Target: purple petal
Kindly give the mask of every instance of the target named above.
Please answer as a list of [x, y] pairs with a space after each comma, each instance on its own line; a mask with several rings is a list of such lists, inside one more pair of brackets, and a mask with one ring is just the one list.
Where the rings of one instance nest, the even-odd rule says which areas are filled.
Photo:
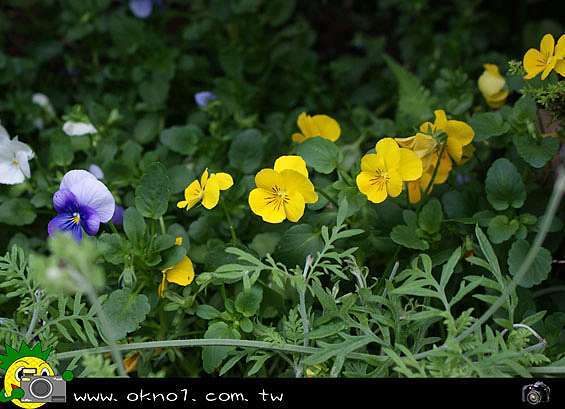
[[59, 213], [70, 213], [74, 212], [78, 210], [78, 205], [77, 200], [74, 194], [68, 190], [64, 189], [56, 192], [53, 196], [53, 205], [55, 210]]
[[78, 241], [82, 240], [82, 229], [80, 225], [73, 222], [73, 215], [69, 213], [63, 213], [56, 216], [49, 222], [48, 227], [48, 233], [51, 237], [57, 232], [64, 232], [71, 233], [74, 239]]
[[100, 180], [104, 178], [104, 173], [101, 168], [97, 165], [95, 164], [91, 164], [88, 170], [88, 171], [94, 175], [98, 180]]
[[151, 15], [153, 6], [153, 0], [129, 0], [129, 7], [132, 13], [137, 17], [143, 19], [148, 17]]
[[80, 224], [85, 231], [88, 235], [92, 236], [96, 235], [99, 229], [100, 223], [100, 218], [97, 212], [92, 209], [88, 207], [81, 207], [80, 212]]
[[65, 175], [61, 183], [60, 188], [70, 190], [75, 196], [79, 205], [89, 207], [97, 213], [101, 222], [106, 223], [112, 218], [115, 208], [115, 201], [111, 193], [104, 184], [96, 179], [96, 177], [89, 172], [84, 170], [71, 170]]
[[217, 97], [214, 93], [213, 93], [209, 91], [203, 91], [196, 93], [194, 96], [195, 101], [199, 107], [206, 107], [209, 103], [211, 101], [218, 98]]
[[122, 225], [123, 223], [123, 218], [124, 208], [121, 206], [116, 206], [115, 209], [114, 215], [112, 216], [111, 223], [113, 223], [115, 225]]

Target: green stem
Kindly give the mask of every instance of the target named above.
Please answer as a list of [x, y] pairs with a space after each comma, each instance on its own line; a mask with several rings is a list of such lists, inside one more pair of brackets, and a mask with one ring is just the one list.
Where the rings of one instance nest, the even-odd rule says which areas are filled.
[[316, 191], [319, 193], [336, 207], [336, 208], [339, 207], [337, 201], [327, 194], [323, 189], [320, 189]]
[[166, 234], [166, 229], [163, 217], [162, 216], [159, 218], [159, 222], [162, 234]]
[[[447, 143], [443, 143], [441, 146], [437, 161], [433, 171], [432, 176], [425, 190], [424, 195], [425, 196], [427, 197], [430, 193], [439, 169], [443, 155], [444, 154]], [[420, 203], [420, 207], [423, 202], [421, 199]]]
[[[289, 353], [312, 354], [322, 351], [316, 347], [306, 347], [298, 345], [279, 343], [272, 343], [261, 341], [230, 339], [180, 339], [176, 340], [172, 340], [154, 341], [124, 344], [116, 344], [116, 350], [122, 351], [175, 347], [185, 347], [226, 346], [231, 346], [243, 348], [251, 348], [285, 352]], [[59, 353], [56, 355], [59, 360], [68, 359], [83, 355], [112, 352], [110, 347], [98, 347]], [[381, 357], [363, 353], [357, 353], [353, 352], [347, 355], [349, 358], [359, 360], [367, 360], [376, 363], [382, 362], [388, 359], [387, 357]]]
[[235, 244], [239, 241], [237, 237], [234, 225], [231, 217], [223, 201], [220, 201], [220, 205], [226, 217], [227, 221], [228, 222], [231, 236], [232, 243]]

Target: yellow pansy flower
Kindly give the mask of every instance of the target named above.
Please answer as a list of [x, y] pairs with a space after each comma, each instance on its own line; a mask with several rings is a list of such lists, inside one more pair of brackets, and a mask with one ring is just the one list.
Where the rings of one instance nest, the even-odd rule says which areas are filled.
[[540, 50], [532, 48], [527, 51], [523, 59], [523, 66], [527, 74], [523, 77], [526, 79], [532, 79], [542, 72], [541, 79], [544, 80], [554, 68], [561, 76], [565, 76], [565, 34], [560, 37], [556, 47], [554, 37], [550, 34], [545, 34], [540, 43]]
[[304, 215], [305, 204], [317, 202], [318, 198], [313, 185], [309, 179], [305, 161], [301, 156], [280, 156], [275, 162], [274, 169], [264, 169], [258, 172], [255, 178], [256, 188], [250, 192], [248, 200], [251, 210], [266, 222], [271, 223], [280, 223], [286, 219], [292, 222], [298, 221]]
[[504, 105], [509, 93], [505, 78], [501, 75], [498, 67], [494, 64], [483, 64], [485, 70], [478, 80], [478, 87], [490, 108], [498, 108]]
[[233, 179], [228, 173], [213, 173], [209, 175], [208, 169], [205, 169], [201, 177], [201, 181], [195, 180], [184, 191], [185, 200], [177, 202], [177, 208], [186, 208], [187, 210], [193, 207], [201, 201], [203, 206], [208, 209], [214, 208], [219, 203], [219, 194], [220, 190], [226, 190], [233, 186]]
[[158, 288], [158, 296], [163, 297], [167, 282], [177, 284], [182, 286], [186, 286], [192, 283], [194, 279], [195, 275], [193, 264], [189, 257], [185, 256], [181, 261], [174, 266], [162, 270], [162, 280]]
[[366, 154], [361, 161], [361, 172], [357, 175], [356, 182], [360, 192], [367, 196], [368, 200], [375, 203], [382, 203], [388, 196], [397, 197], [401, 193], [404, 181], [411, 181], [416, 180], [422, 176], [422, 162], [415, 153], [411, 150], [399, 147], [396, 141], [392, 138], [382, 138], [376, 145], [376, 154]]
[[336, 120], [326, 115], [317, 115], [311, 116], [303, 112], [298, 116], [297, 124], [300, 129], [301, 133], [294, 133], [291, 139], [295, 142], [301, 143], [308, 139], [315, 137], [321, 137], [334, 142], [341, 136], [341, 128]]
[[177, 246], [181, 246], [183, 243], [183, 237], [181, 236], [177, 236], [175, 239], [175, 245]]
[[422, 161], [423, 171], [420, 179], [409, 182], [407, 187], [410, 203], [419, 203], [423, 191], [427, 189], [433, 176], [434, 170], [438, 163], [439, 156], [442, 149], [442, 145], [446, 144], [434, 179], [432, 184], [440, 184], [445, 183], [452, 168], [452, 159], [458, 164], [462, 164], [472, 156], [475, 148], [470, 144], [474, 136], [474, 131], [469, 125], [461, 121], [448, 120], [443, 110], [436, 110], [434, 123], [426, 122], [420, 126], [420, 132], [414, 136], [406, 138], [397, 138], [396, 140], [401, 147], [412, 150]]

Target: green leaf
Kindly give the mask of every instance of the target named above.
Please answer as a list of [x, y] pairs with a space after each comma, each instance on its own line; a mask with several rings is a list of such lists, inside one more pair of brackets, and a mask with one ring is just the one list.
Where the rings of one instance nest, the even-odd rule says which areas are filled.
[[510, 221], [507, 216], [503, 215], [499, 215], [491, 219], [489, 223], [487, 232], [491, 242], [499, 244], [511, 238], [516, 232], [520, 226], [517, 220]]
[[201, 318], [207, 320], [215, 319], [216, 318], [220, 316], [221, 312], [212, 306], [206, 304], [202, 304], [197, 307], [196, 311], [196, 315]]
[[237, 295], [235, 302], [235, 306], [236, 310], [242, 314], [247, 317], [251, 317], [255, 315], [259, 309], [263, 296], [263, 291], [261, 287], [253, 286], [249, 290], [245, 290]]
[[[522, 287], [526, 288], [530, 288], [541, 283], [548, 278], [548, 276], [551, 270], [552, 258], [551, 252], [542, 247], [541, 247], [532, 264], [523, 278], [518, 284]], [[512, 276], [516, 275], [523, 264], [530, 249], [530, 244], [524, 240], [519, 240], [514, 242], [508, 254], [507, 262], [509, 267], [509, 271]]]
[[158, 114], [150, 113], [144, 116], [137, 122], [133, 132], [134, 134], [134, 139], [141, 144], [146, 144], [152, 142], [156, 137], [158, 135], [161, 124], [161, 120]]
[[229, 162], [231, 166], [247, 174], [251, 173], [258, 169], [262, 162], [264, 154], [265, 143], [260, 131], [256, 129], [248, 129], [241, 132], [235, 136], [231, 144], [228, 154]]
[[503, 116], [498, 112], [485, 112], [473, 115], [469, 122], [475, 133], [474, 141], [482, 141], [490, 138], [494, 136], [499, 136], [504, 134], [510, 130], [510, 124], [504, 121]]
[[[203, 348], [202, 354], [203, 368], [207, 373], [211, 373], [220, 366], [222, 362], [235, 348], [230, 346], [208, 346]], [[210, 325], [204, 335], [204, 339], [240, 339], [241, 337], [238, 331], [231, 328], [224, 322], [215, 322]]]
[[157, 219], [164, 215], [167, 210], [170, 193], [169, 179], [165, 167], [156, 161], [148, 166], [140, 182], [135, 191], [135, 205], [141, 215], [148, 218]]
[[320, 233], [315, 231], [310, 225], [304, 224], [300, 224], [290, 228], [285, 232], [278, 245], [275, 253], [276, 258], [288, 266], [293, 267], [297, 265], [304, 265], [306, 257], [309, 255], [315, 256], [323, 247], [323, 241]]
[[123, 215], [123, 225], [124, 231], [128, 239], [135, 245], [139, 245], [143, 241], [145, 234], [146, 228], [146, 224], [144, 219], [141, 215], [137, 210], [138, 209], [132, 207], [126, 210]]
[[393, 228], [390, 235], [391, 239], [396, 243], [404, 247], [419, 250], [426, 250], [429, 248], [429, 244], [425, 241], [419, 238], [418, 238], [416, 230], [412, 227], [407, 226], [403, 225], [398, 225]]
[[117, 265], [123, 264], [127, 254], [124, 247], [126, 246], [124, 244], [125, 240], [119, 234], [115, 233], [110, 234], [106, 233], [102, 233], [98, 240], [98, 245], [99, 253], [103, 255], [106, 260], [107, 261], [112, 264]]
[[28, 225], [34, 222], [37, 216], [35, 210], [28, 199], [17, 198], [10, 198], [0, 205], [0, 223], [17, 226], [21, 226]]
[[441, 203], [436, 199], [434, 198], [427, 203], [422, 209], [418, 217], [418, 224], [420, 228], [429, 234], [434, 234], [440, 231], [442, 220], [443, 222], [443, 215]]
[[161, 142], [171, 150], [182, 155], [191, 155], [195, 153], [197, 149], [199, 141], [204, 139], [204, 135], [201, 129], [197, 125], [189, 124], [184, 126], [175, 126], [165, 129], [161, 133], [160, 138]]
[[298, 155], [302, 156], [308, 165], [313, 168], [318, 172], [328, 174], [334, 171], [338, 164], [339, 150], [335, 143], [320, 137], [316, 137], [307, 140], [304, 142], [298, 145], [297, 151]]
[[144, 294], [132, 294], [128, 288], [113, 291], [103, 304], [102, 308], [110, 324], [110, 337], [114, 340], [119, 340], [125, 338], [127, 334], [132, 332], [139, 328], [139, 326], [145, 319], [150, 310], [148, 299]]
[[399, 93], [399, 100], [396, 115], [396, 123], [401, 123], [407, 128], [420, 125], [420, 123], [432, 117], [433, 116], [432, 107], [432, 99], [429, 91], [422, 86], [418, 78], [406, 70], [389, 56], [383, 55], [388, 66], [393, 73], [398, 83]]
[[487, 172], [487, 177], [485, 182], [486, 186], [487, 199], [495, 210], [505, 210], [511, 206], [515, 208], [521, 208], [526, 198], [526, 192], [524, 184], [521, 177], [516, 168], [510, 161], [504, 158], [500, 158], [494, 162]]
[[513, 142], [516, 147], [518, 154], [530, 165], [535, 168], [540, 168], [542, 167], [555, 156], [559, 148], [559, 139], [550, 137], [536, 139], [532, 138], [529, 134], [523, 133], [514, 135]]

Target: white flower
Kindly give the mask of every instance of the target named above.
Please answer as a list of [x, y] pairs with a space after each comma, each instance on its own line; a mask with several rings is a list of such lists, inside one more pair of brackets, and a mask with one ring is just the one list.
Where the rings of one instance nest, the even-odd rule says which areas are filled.
[[30, 169], [28, 161], [34, 157], [34, 153], [28, 145], [19, 141], [16, 136], [12, 141], [4, 127], [0, 125], [0, 184], [5, 184], [12, 185], [24, 182], [26, 178], [30, 178]]
[[44, 109], [50, 116], [55, 116], [55, 112], [53, 107], [49, 99], [45, 94], [40, 93], [36, 93], [32, 95], [32, 102], [37, 105]]
[[68, 135], [71, 136], [80, 136], [90, 134], [95, 134], [98, 132], [94, 126], [90, 123], [68, 121], [64, 123], [62, 130]]

